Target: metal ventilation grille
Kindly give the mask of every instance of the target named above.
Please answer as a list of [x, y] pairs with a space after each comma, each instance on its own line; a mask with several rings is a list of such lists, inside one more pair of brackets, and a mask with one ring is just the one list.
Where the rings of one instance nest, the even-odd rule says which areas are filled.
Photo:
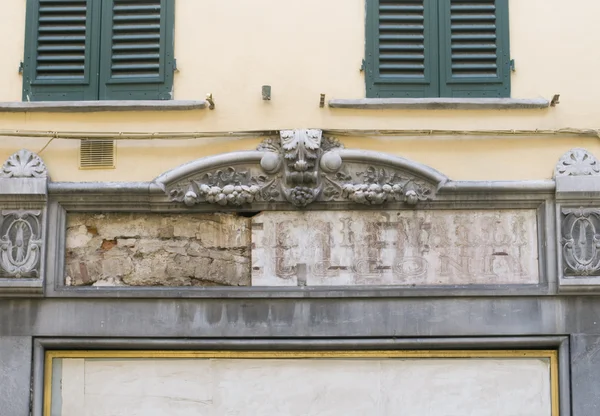
[[425, 78], [425, 45], [424, 22], [424, 0], [380, 0], [379, 7], [379, 73], [381, 77], [413, 77]]
[[498, 72], [497, 57], [497, 42], [496, 9], [494, 0], [465, 1], [451, 0], [451, 23], [452, 75], [456, 77], [496, 77]]
[[83, 169], [106, 168], [115, 168], [115, 142], [112, 140], [103, 140], [87, 139], [85, 140], [81, 140], [80, 147], [80, 168]]
[[85, 74], [85, 61], [87, 14], [87, 1], [63, 0], [39, 0], [39, 12], [38, 19], [36, 77], [41, 80], [55, 80], [59, 79], [84, 80]]
[[161, 0], [114, 0], [111, 67], [111, 77], [115, 79], [134, 77], [150, 77], [155, 78], [160, 76]]

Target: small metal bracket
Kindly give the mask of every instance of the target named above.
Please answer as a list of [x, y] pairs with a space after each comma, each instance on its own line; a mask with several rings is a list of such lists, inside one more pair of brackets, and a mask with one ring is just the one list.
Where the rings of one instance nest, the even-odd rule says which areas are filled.
[[366, 63], [365, 59], [362, 59], [360, 68], [360, 72], [364, 72], [366, 67]]
[[18, 69], [18, 73], [21, 74], [23, 74], [24, 70], [24, 62], [22, 61], [20, 61]]
[[516, 72], [515, 61], [514, 59], [511, 59], [509, 63], [509, 65], [511, 72]]
[[327, 95], [323, 94], [320, 94], [320, 101], [319, 106], [320, 108], [324, 108], [325, 104], [325, 96]]
[[179, 70], [177, 66], [177, 61], [174, 57], [173, 62], [173, 71], [175, 72], [179, 72]]
[[552, 99], [550, 105], [551, 107], [555, 107], [558, 104], [560, 104], [559, 98], [560, 100], [560, 94], [555, 94]]
[[209, 109], [214, 111], [215, 105], [213, 98], [212, 93], [208, 93], [206, 96], [206, 100], [209, 104]]

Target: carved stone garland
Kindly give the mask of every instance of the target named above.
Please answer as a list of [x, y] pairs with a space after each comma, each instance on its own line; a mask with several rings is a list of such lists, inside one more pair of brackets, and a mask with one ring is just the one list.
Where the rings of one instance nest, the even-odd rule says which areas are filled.
[[258, 201], [265, 202], [276, 202], [287, 201], [297, 207], [302, 208], [315, 201], [348, 201], [369, 205], [378, 205], [390, 201], [397, 201], [412, 204], [431, 199], [436, 189], [432, 185], [410, 175], [392, 170], [370, 166], [363, 167], [359, 170], [351, 170], [343, 166], [343, 161], [339, 151], [343, 146], [334, 139], [322, 138], [322, 130], [285, 130], [280, 132], [280, 142], [267, 138], [256, 150], [265, 152], [260, 162], [261, 172], [252, 172], [252, 167], [242, 169], [231, 167], [202, 174], [197, 178], [193, 178], [182, 184], [177, 184], [167, 192], [173, 202], [183, 202], [189, 206], [201, 203], [218, 204], [224, 206], [240, 206]]

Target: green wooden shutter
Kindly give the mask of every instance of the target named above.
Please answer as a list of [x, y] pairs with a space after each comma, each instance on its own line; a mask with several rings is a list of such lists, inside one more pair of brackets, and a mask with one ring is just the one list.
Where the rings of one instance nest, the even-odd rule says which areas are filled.
[[438, 89], [437, 30], [436, 26], [438, 13], [437, 0], [367, 0], [366, 78], [367, 97], [421, 97], [436, 96]]
[[508, 0], [440, 0], [440, 89], [442, 97], [510, 97], [510, 67], [508, 8]]
[[26, 40], [23, 79], [23, 101], [96, 100], [98, 82], [96, 69], [98, 64], [100, 5], [97, 0], [28, 0], [27, 7]]
[[123, 100], [164, 100], [172, 98], [173, 63], [173, 38], [174, 0], [103, 0], [101, 61], [100, 72], [100, 99]]

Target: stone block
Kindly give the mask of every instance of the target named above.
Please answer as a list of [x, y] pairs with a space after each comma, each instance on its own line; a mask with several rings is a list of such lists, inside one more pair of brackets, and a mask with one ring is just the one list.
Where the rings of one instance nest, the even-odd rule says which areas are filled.
[[30, 415], [30, 384], [32, 357], [32, 341], [31, 337], [26, 337], [0, 336], [0, 414], [3, 416], [9, 416]]
[[416, 210], [412, 211], [321, 211], [299, 212], [265, 212], [253, 218], [252, 229], [252, 282], [253, 286], [388, 285], [421, 286], [535, 284], [539, 283], [536, 210], [493, 210], [477, 211], [455, 210]]
[[594, 335], [577, 334], [571, 337], [571, 376], [573, 416], [584, 416], [600, 414], [600, 396], [598, 393], [598, 387], [600, 384], [600, 336]]

